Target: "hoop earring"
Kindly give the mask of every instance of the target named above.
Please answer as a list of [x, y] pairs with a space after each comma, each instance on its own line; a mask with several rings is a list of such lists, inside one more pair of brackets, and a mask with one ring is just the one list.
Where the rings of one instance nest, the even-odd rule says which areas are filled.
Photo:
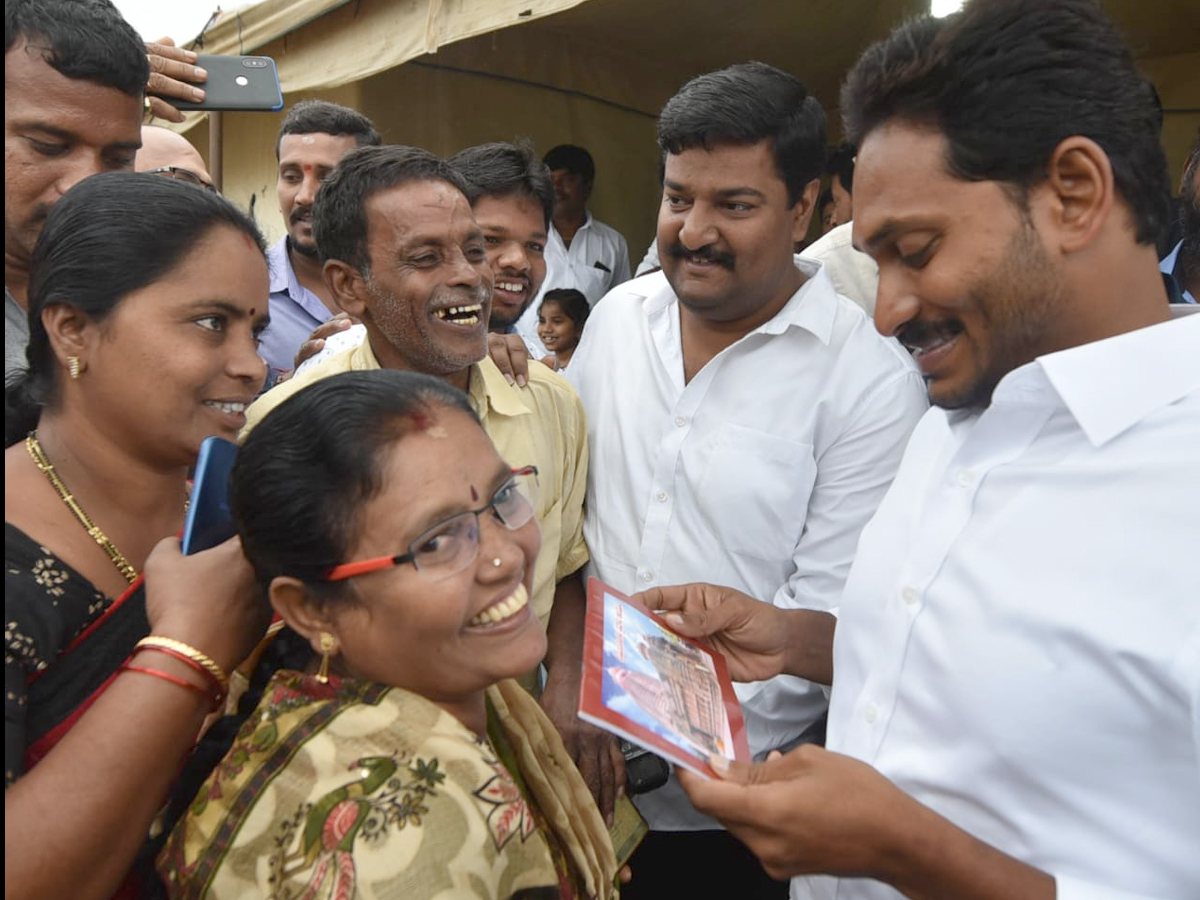
[[79, 357], [70, 355], [67, 359], [69, 375], [72, 380], [78, 380], [85, 369]]
[[336, 639], [333, 634], [323, 631], [319, 633], [318, 641], [322, 655], [321, 662], [317, 673], [315, 677], [318, 682], [322, 684], [328, 684], [329, 680], [329, 667], [330, 657], [336, 648]]

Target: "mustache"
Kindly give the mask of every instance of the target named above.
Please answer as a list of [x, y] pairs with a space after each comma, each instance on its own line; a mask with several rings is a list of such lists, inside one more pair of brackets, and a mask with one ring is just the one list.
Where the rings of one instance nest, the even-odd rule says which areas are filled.
[[305, 216], [311, 216], [312, 210], [312, 206], [307, 206], [294, 209], [289, 217], [290, 223], [295, 223], [301, 220]]
[[942, 340], [950, 338], [964, 330], [962, 323], [956, 320], [948, 319], [931, 321], [916, 321], [908, 323], [896, 336], [897, 340], [905, 347], [911, 350], [921, 349]]
[[709, 245], [700, 248], [696, 250], [690, 250], [686, 248], [679, 242], [673, 242], [667, 252], [672, 259], [681, 260], [687, 257], [698, 257], [703, 261], [715, 263], [733, 271], [735, 264], [735, 256], [731, 253], [721, 252]]

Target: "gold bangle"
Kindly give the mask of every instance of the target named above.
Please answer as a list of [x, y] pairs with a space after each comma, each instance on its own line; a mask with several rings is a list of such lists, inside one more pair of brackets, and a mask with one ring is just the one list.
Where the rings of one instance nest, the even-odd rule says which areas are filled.
[[158, 648], [172, 650], [181, 654], [194, 661], [213, 677], [224, 691], [228, 692], [229, 680], [222, 667], [201, 651], [183, 642], [163, 636], [150, 635], [143, 638], [135, 645], [135, 649], [148, 648]]

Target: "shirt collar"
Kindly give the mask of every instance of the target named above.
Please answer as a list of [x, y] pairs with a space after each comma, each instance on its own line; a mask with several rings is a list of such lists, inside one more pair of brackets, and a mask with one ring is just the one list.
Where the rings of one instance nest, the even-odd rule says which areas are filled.
[[[490, 357], [485, 357], [481, 362], [470, 366], [467, 394], [472, 407], [482, 418], [490, 411], [505, 416], [529, 415], [531, 411], [524, 401], [520, 389], [509, 384]], [[349, 371], [362, 371], [377, 370], [382, 367], [373, 351], [369, 337], [349, 353]]]
[[769, 334], [779, 334], [793, 327], [801, 328], [810, 332], [827, 346], [831, 339], [838, 306], [837, 295], [827, 271], [821, 262], [797, 257], [793, 262], [805, 277], [805, 281], [775, 317], [761, 326], [756, 331]]
[[285, 237], [269, 248], [267, 255], [270, 276], [269, 289], [270, 293], [288, 293], [291, 297], [294, 292], [293, 287], [296, 283], [287, 250], [287, 238]]
[[[518, 416], [532, 413], [523, 398], [521, 390], [514, 385], [510, 385], [489, 355], [479, 363], [472, 366], [468, 392], [473, 407], [483, 416], [486, 411], [491, 411], [503, 416]], [[530, 365], [541, 365], [531, 360]]]
[[369, 334], [364, 337], [362, 342], [350, 351], [349, 360], [349, 371], [368, 371], [381, 369], [382, 367], [372, 349]]
[[[578, 235], [591, 227], [593, 223], [593, 217], [589, 210], [585, 209], [585, 219], [583, 224], [576, 230], [575, 234]], [[550, 233], [553, 237], [557, 237], [560, 242], [562, 242], [561, 236], [551, 220], [550, 227]]]
[[1200, 355], [1195, 351], [1200, 344], [1200, 315], [1189, 315], [1195, 308], [1173, 307], [1173, 320], [1040, 357], [1033, 365], [1039, 366], [1068, 410], [1094, 445], [1100, 446], [1127, 430], [1152, 413], [1200, 389]]
[[[805, 281], [776, 315], [749, 334], [780, 334], [793, 327], [807, 330], [827, 346], [830, 342], [838, 306], [836, 291], [823, 264], [818, 261], [794, 257], [794, 264], [805, 276]], [[663, 273], [659, 272], [638, 280], [651, 289], [644, 292], [644, 312], [650, 317], [678, 301]]]

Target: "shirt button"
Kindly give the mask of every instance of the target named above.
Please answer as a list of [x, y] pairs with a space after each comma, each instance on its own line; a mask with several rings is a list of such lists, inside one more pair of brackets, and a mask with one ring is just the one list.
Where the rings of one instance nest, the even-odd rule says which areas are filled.
[[868, 724], [874, 724], [878, 717], [878, 712], [877, 707], [873, 704], [869, 704], [864, 711], [864, 718]]
[[656, 500], [661, 503], [667, 501], [668, 495], [662, 491], [658, 491], [655, 496]]
[[684, 427], [686, 424], [686, 419], [681, 416], [675, 418], [674, 422], [677, 427]]
[[902, 597], [905, 603], [910, 606], [916, 605], [920, 599], [920, 593], [914, 587], [905, 587], [902, 592]]
[[642, 581], [648, 583], [653, 580], [653, 573], [650, 571], [644, 571], [641, 576]]
[[963, 470], [958, 473], [956, 480], [958, 485], [965, 488], [971, 486], [975, 480], [975, 474], [970, 470]]

